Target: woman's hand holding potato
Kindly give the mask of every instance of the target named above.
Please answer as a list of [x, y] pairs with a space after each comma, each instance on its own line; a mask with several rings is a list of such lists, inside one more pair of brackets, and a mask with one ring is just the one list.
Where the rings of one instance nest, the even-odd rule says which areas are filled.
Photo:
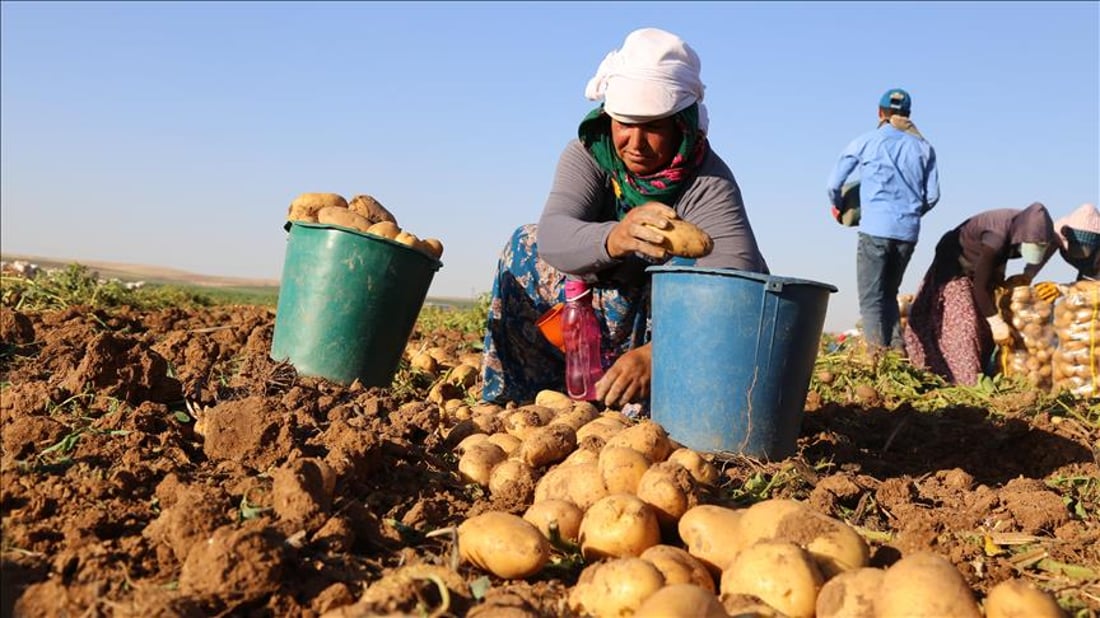
[[669, 206], [656, 202], [648, 202], [627, 212], [626, 216], [613, 227], [606, 241], [606, 249], [612, 258], [622, 258], [635, 253], [661, 261], [669, 255], [664, 245], [666, 236], [659, 231], [671, 227], [670, 221], [676, 217], [675, 211]]

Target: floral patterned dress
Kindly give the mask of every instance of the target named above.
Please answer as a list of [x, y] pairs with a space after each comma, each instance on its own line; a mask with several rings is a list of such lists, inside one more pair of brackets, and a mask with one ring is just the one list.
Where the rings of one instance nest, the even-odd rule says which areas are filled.
[[[482, 366], [483, 387], [481, 397], [482, 401], [502, 403], [510, 401], [521, 403], [531, 402], [539, 391], [545, 389], [564, 391], [565, 362], [563, 353], [545, 338], [537, 326], [538, 319], [556, 304], [564, 301], [565, 274], [546, 263], [538, 256], [537, 225], [529, 224], [517, 229], [501, 253], [491, 295]], [[612, 287], [594, 283], [592, 288], [593, 306], [601, 322], [603, 361], [605, 369], [625, 352], [649, 340], [648, 312], [649, 285], [625, 287], [621, 284]]]

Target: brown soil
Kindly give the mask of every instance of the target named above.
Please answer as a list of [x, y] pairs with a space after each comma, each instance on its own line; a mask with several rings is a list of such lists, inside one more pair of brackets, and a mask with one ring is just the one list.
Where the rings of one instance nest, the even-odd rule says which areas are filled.
[[[0, 506], [3, 515], [2, 616], [336, 616], [406, 614], [566, 616], [565, 598], [580, 568], [548, 568], [528, 581], [502, 582], [466, 565], [455, 565], [447, 535], [425, 535], [492, 507], [522, 512], [525, 499], [493, 499], [458, 478], [442, 406], [429, 400], [428, 383], [406, 380], [393, 389], [345, 387], [297, 375], [293, 368], [268, 359], [274, 315], [261, 307], [101, 312], [80, 308], [31, 315], [0, 309], [2, 460]], [[1074, 417], [1020, 410], [998, 415], [983, 409], [945, 409], [934, 415], [873, 406], [873, 402], [818, 405], [811, 396], [797, 456], [774, 464], [741, 459], [723, 463], [725, 489], [745, 489], [757, 478], [786, 478], [778, 494], [805, 499], [816, 509], [858, 525], [873, 545], [872, 563], [882, 567], [911, 551], [931, 548], [956, 564], [980, 599], [992, 584], [1020, 575], [1068, 600], [1083, 616], [1100, 611], [1100, 526], [1095, 485], [1090, 502], [1066, 503], [1055, 485], [1098, 478], [1098, 429]], [[457, 333], [415, 333], [416, 347], [442, 346], [452, 359], [471, 351], [473, 342]]]

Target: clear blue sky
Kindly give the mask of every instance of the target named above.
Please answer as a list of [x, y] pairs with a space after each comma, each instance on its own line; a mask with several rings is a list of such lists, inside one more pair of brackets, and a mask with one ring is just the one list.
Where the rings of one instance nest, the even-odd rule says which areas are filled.
[[[471, 297], [490, 288], [498, 251], [516, 225], [538, 220], [559, 154], [592, 104], [582, 91], [601, 59], [635, 27], [659, 26], [681, 35], [700, 53], [711, 121], [711, 142], [738, 177], [756, 235], [775, 274], [834, 283], [826, 328], [848, 329], [858, 318], [854, 273], [856, 234], [829, 218], [824, 183], [838, 155], [851, 138], [874, 127], [878, 97], [887, 87], [906, 87], [914, 97], [913, 119], [938, 152], [944, 199], [928, 216], [903, 288], [913, 292], [941, 234], [975, 212], [1043, 201], [1056, 217], [1100, 197], [1100, 5], [1096, 2], [852, 3], [261, 3], [4, 3], [2, 9], [0, 110], [1, 240], [4, 252], [158, 265], [215, 275], [279, 278], [284, 257], [286, 205], [306, 191], [373, 194], [395, 213], [403, 228], [445, 241], [444, 267], [435, 276], [430, 295]], [[1071, 271], [1056, 256], [1044, 274], [1067, 281]]]

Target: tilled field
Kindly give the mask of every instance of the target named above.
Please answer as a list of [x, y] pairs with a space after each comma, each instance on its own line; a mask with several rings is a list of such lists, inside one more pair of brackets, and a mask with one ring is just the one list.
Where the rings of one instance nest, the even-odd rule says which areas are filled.
[[[452, 331], [416, 332], [409, 349], [441, 348], [446, 353], [436, 373], [403, 368], [391, 389], [345, 387], [297, 375], [292, 367], [268, 359], [274, 316], [268, 309], [245, 307], [150, 311], [74, 309], [22, 312], [0, 309], [2, 450], [3, 616], [305, 616], [336, 615], [569, 616], [568, 595], [584, 565], [564, 554], [527, 580], [504, 581], [456, 559], [451, 536], [431, 533], [460, 523], [472, 515], [495, 509], [522, 514], [528, 505], [523, 494], [496, 494], [462, 480], [456, 469], [454, 399], [476, 400], [477, 387], [445, 371], [473, 353], [475, 336]], [[1068, 405], [1027, 391], [989, 395], [987, 406], [955, 405], [921, 411], [867, 384], [844, 387], [830, 374], [827, 390], [818, 376], [811, 391], [796, 457], [769, 463], [734, 457], [717, 460], [722, 479], [706, 500], [738, 507], [766, 497], [793, 497], [858, 529], [871, 548], [871, 565], [888, 566], [901, 556], [924, 548], [945, 556], [958, 568], [979, 601], [995, 583], [1019, 576], [1054, 594], [1071, 614], [1087, 616], [1100, 612], [1100, 431], [1087, 401]]]

